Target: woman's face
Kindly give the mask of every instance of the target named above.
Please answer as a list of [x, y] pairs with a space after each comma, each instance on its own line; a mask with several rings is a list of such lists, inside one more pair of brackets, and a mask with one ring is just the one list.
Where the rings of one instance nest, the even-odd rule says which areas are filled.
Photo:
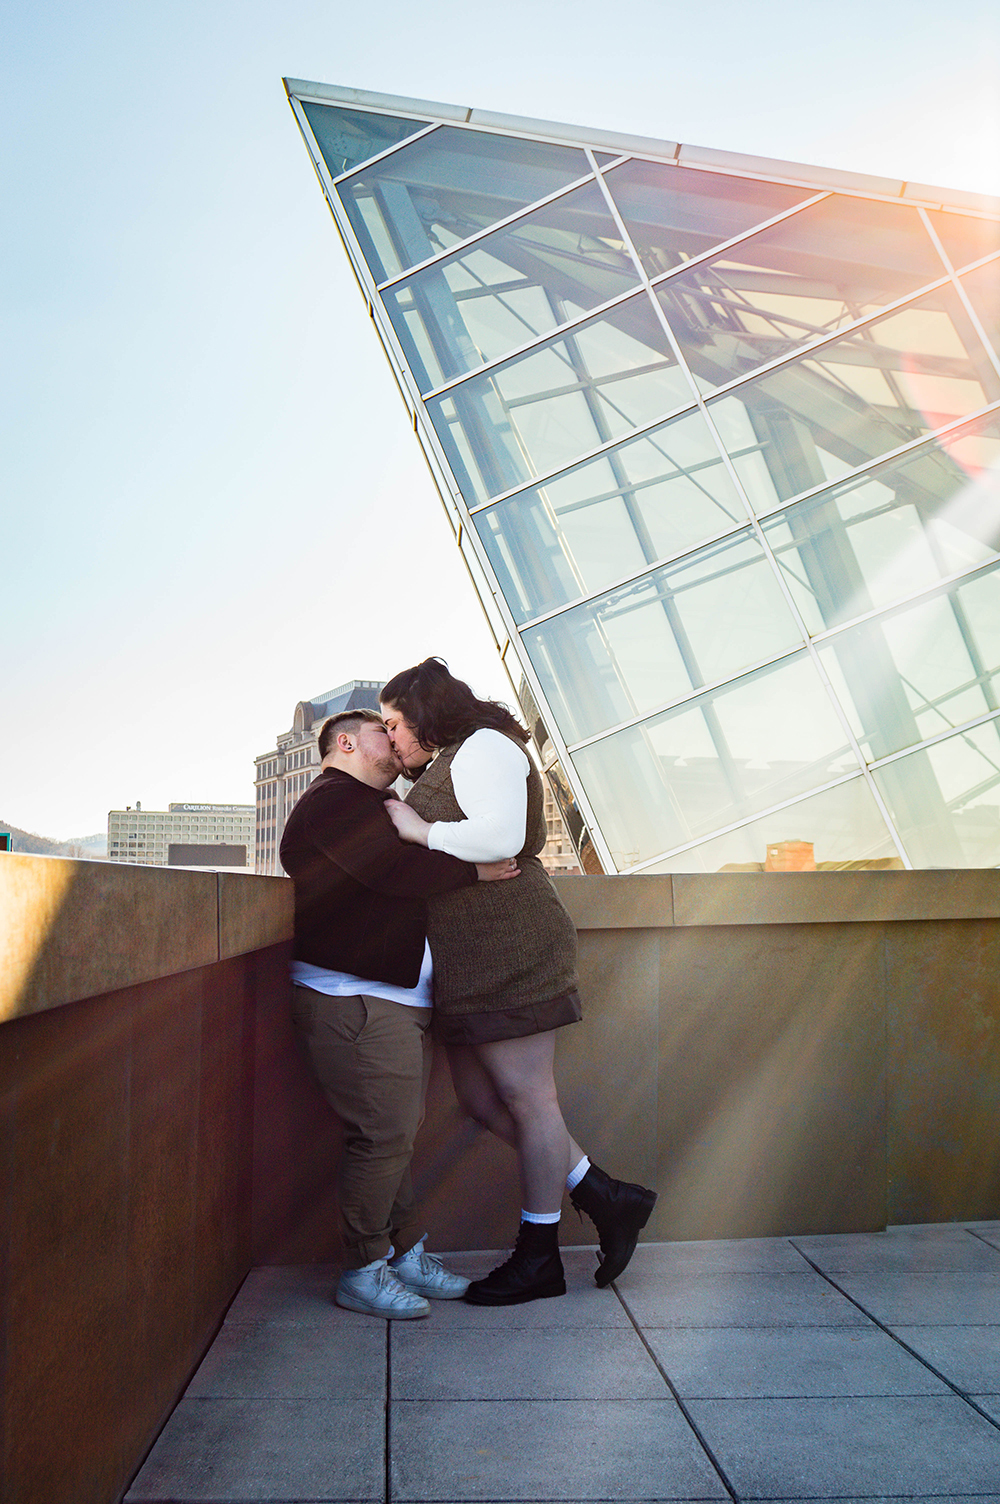
[[393, 747], [406, 769], [420, 768], [428, 762], [430, 754], [419, 742], [413, 727], [391, 703], [383, 702], [380, 708]]

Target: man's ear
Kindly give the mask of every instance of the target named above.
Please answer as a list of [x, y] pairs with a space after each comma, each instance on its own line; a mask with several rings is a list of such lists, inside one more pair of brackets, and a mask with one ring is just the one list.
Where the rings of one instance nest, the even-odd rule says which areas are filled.
[[354, 748], [354, 739], [352, 734], [345, 731], [338, 734], [336, 739], [338, 748], [342, 751], [348, 753], [353, 752]]

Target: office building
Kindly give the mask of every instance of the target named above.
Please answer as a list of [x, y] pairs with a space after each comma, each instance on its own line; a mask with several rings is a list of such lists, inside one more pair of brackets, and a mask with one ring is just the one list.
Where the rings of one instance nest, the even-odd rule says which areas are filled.
[[760, 862], [785, 842], [811, 844], [816, 865], [863, 862], [950, 867], [1000, 865], [1000, 202], [957, 191], [288, 80], [292, 107], [506, 665], [528, 690], [522, 699], [586, 870], [617, 872], [707, 871]]
[[275, 748], [255, 758], [256, 820], [256, 872], [265, 875], [284, 875], [278, 855], [286, 818], [294, 804], [319, 771], [319, 758], [316, 738], [325, 720], [342, 711], [354, 709], [379, 709], [378, 693], [382, 682], [352, 680], [323, 695], [296, 704], [291, 729], [278, 736]]
[[166, 811], [145, 810], [138, 804], [108, 813], [108, 860], [112, 862], [157, 866], [193, 866], [226, 867], [253, 871], [254, 832], [254, 810], [252, 805], [193, 803], [170, 803]]

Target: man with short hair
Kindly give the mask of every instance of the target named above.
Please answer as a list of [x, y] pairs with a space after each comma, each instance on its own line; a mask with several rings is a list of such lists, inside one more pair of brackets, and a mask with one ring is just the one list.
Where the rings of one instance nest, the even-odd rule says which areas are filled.
[[344, 1124], [344, 1143], [338, 1184], [345, 1261], [334, 1299], [345, 1308], [393, 1319], [427, 1316], [429, 1298], [460, 1299], [469, 1284], [424, 1251], [424, 1233], [414, 1199], [408, 1164], [422, 1113], [431, 1060], [431, 959], [426, 940], [425, 901], [431, 895], [517, 874], [511, 861], [478, 866], [400, 840], [383, 808], [387, 789], [403, 770], [381, 718], [372, 710], [340, 712], [325, 722], [319, 734], [320, 773], [291, 810], [281, 842], [281, 862], [295, 883], [294, 1017], [319, 1083]]

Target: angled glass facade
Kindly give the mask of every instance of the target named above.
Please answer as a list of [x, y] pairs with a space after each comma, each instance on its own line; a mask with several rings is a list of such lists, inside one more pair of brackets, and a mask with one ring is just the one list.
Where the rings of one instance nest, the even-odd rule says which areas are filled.
[[997, 205], [835, 174], [639, 141], [440, 107], [289, 81], [291, 104], [526, 714], [556, 794], [588, 870], [666, 872], [762, 865], [768, 853], [810, 842], [818, 865], [1000, 866], [1000, 213]]

